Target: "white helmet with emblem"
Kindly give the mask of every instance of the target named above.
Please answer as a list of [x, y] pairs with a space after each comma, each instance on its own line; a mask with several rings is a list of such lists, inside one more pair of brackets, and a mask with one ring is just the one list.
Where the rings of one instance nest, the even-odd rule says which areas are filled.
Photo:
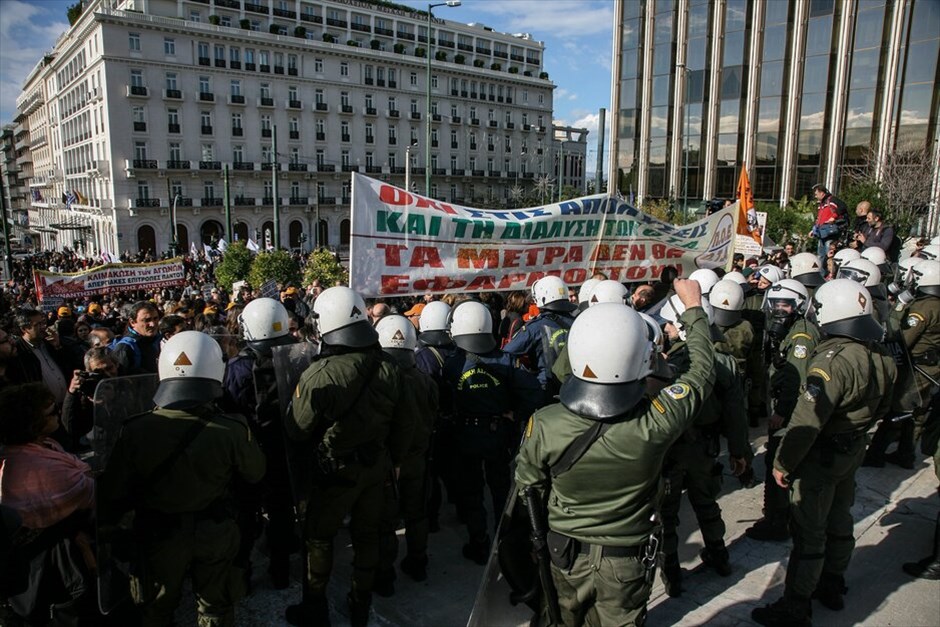
[[385, 352], [391, 356], [402, 366], [413, 366], [415, 362], [415, 350], [417, 346], [417, 335], [414, 325], [404, 316], [397, 314], [384, 316], [376, 323], [375, 328], [379, 338], [379, 342]]
[[805, 285], [794, 279], [783, 279], [770, 287], [765, 294], [763, 308], [766, 311], [771, 312], [777, 308], [776, 303], [787, 303], [794, 313], [801, 315], [805, 312], [806, 304], [809, 298], [808, 290]]
[[801, 252], [789, 258], [791, 271], [790, 269], [791, 278], [796, 280], [808, 287], [818, 287], [824, 283], [824, 279], [820, 271], [819, 257], [813, 253], [807, 252]]
[[314, 302], [313, 313], [316, 319], [316, 327], [323, 342], [329, 345], [363, 348], [375, 344], [378, 339], [377, 333], [369, 321], [364, 300], [358, 293], [345, 286], [333, 286], [321, 293]]
[[748, 282], [747, 278], [741, 272], [737, 271], [732, 271], [724, 274], [723, 280], [730, 280], [735, 282], [742, 286], [747, 284]]
[[293, 338], [290, 334], [289, 315], [287, 310], [281, 302], [271, 298], [257, 298], [247, 304], [238, 319], [244, 339], [255, 351], [266, 354], [275, 346], [293, 342]]
[[724, 279], [715, 284], [708, 297], [709, 302], [714, 310], [713, 314], [716, 324], [722, 327], [731, 327], [741, 320], [745, 298], [743, 288], [736, 282]]
[[162, 347], [158, 363], [158, 370], [160, 382], [153, 399], [157, 406], [172, 409], [185, 409], [208, 403], [222, 396], [222, 385], [225, 369], [222, 351], [217, 341], [205, 333], [194, 331], [183, 331], [170, 338]]
[[459, 303], [452, 309], [449, 330], [454, 343], [465, 351], [476, 354], [485, 354], [496, 348], [496, 340], [493, 334], [493, 320], [489, 309], [480, 301], [468, 300]]
[[940, 259], [940, 244], [931, 243], [931, 244], [924, 247], [919, 253], [922, 259], [935, 260]]
[[758, 280], [763, 279], [767, 281], [771, 285], [785, 278], [784, 272], [779, 267], [772, 265], [763, 265], [755, 271], [759, 278]]
[[850, 248], [842, 248], [834, 253], [832, 258], [837, 271], [843, 264], [861, 258], [861, 254], [857, 250]]
[[888, 261], [886, 253], [882, 248], [875, 246], [864, 249], [861, 253], [861, 258], [869, 260], [876, 265], [883, 274], [887, 272], [888, 268]]
[[719, 282], [720, 278], [714, 270], [707, 268], [700, 268], [691, 273], [688, 278], [699, 283], [702, 295], [704, 297], [709, 295], [713, 287]]
[[934, 260], [923, 260], [913, 266], [912, 271], [913, 279], [916, 290], [925, 294], [935, 296], [940, 296], [940, 261]]
[[578, 293], [579, 307], [582, 303], [588, 306], [589, 300], [595, 287], [602, 281], [600, 279], [592, 278], [585, 281], [581, 286]]
[[881, 272], [875, 264], [867, 259], [860, 258], [847, 262], [839, 268], [836, 278], [852, 280], [866, 287], [873, 287], [881, 283]]
[[603, 280], [596, 284], [589, 299], [590, 307], [602, 303], [615, 303], [624, 304], [628, 294], [627, 288], [622, 284], [617, 281], [611, 280]]
[[574, 413], [590, 419], [605, 419], [622, 415], [634, 407], [645, 395], [644, 378], [650, 373], [654, 345], [650, 338], [651, 330], [639, 313], [624, 305], [613, 303], [601, 303], [586, 310], [576, 318], [569, 332], [567, 345], [573, 376], [568, 378], [562, 386], [559, 397], [562, 404]]
[[642, 312], [638, 312], [646, 323], [649, 331], [649, 338], [653, 345], [653, 349], [650, 362], [649, 371], [647, 376], [652, 376], [661, 380], [672, 380], [674, 377], [674, 373], [663, 356], [665, 349], [665, 337], [659, 324], [653, 317], [648, 314]]
[[807, 314], [807, 319], [817, 325], [822, 333], [831, 336], [843, 336], [862, 341], [880, 341], [884, 335], [884, 328], [877, 323], [872, 314], [872, 298], [867, 289], [855, 281], [837, 278], [826, 283], [817, 290], [812, 299]]
[[419, 338], [425, 345], [438, 347], [452, 344], [448, 331], [448, 324], [450, 317], [451, 308], [448, 304], [441, 301], [432, 301], [425, 306], [420, 315], [419, 322]]
[[559, 277], [552, 275], [547, 275], [535, 282], [532, 288], [533, 301], [540, 310], [544, 310], [562, 312], [572, 312], [576, 307], [568, 298], [568, 290], [566, 285]]

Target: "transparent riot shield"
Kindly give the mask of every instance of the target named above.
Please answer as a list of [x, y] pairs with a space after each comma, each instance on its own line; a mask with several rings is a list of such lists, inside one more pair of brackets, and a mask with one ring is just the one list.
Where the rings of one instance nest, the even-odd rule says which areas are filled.
[[[106, 468], [110, 454], [121, 432], [122, 427], [129, 418], [153, 409], [153, 399], [158, 383], [158, 375], [148, 374], [104, 379], [97, 386], [94, 397], [94, 427], [91, 435], [94, 455], [89, 462], [97, 475]], [[129, 513], [115, 524], [101, 524], [102, 517], [97, 514], [96, 537], [96, 553], [98, 573], [98, 599], [100, 611], [104, 614], [108, 614], [129, 597], [129, 574], [134, 555], [134, 543], [132, 533], [133, 514]]]
[[494, 627], [526, 625], [539, 610], [541, 592], [536, 561], [533, 556], [529, 518], [522, 500], [518, 498], [516, 486], [513, 482], [508, 500], [501, 517], [492, 551], [483, 576], [468, 622], [468, 627]]
[[[318, 353], [318, 345], [307, 342], [274, 347], [272, 351], [272, 355], [277, 383], [279, 406], [283, 409], [283, 420], [289, 420], [295, 390], [301, 376]], [[296, 520], [302, 522], [305, 516], [307, 499], [313, 475], [314, 456], [308, 443], [299, 443], [286, 438], [285, 446], [292, 491], [294, 497]]]

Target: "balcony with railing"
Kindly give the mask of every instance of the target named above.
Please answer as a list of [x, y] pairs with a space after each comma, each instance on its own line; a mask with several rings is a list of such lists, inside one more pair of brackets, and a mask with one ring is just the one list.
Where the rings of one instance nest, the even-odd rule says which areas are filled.
[[288, 163], [288, 171], [293, 172], [308, 172], [308, 164], [304, 163]]
[[323, 20], [322, 16], [308, 13], [301, 13], [300, 18], [301, 21], [312, 23], [322, 24]]
[[309, 201], [308, 197], [292, 196], [287, 199], [288, 201], [288, 205], [293, 206], [302, 206], [307, 205]]
[[233, 201], [233, 204], [237, 206], [252, 206], [256, 205], [254, 197], [250, 197], [236, 196]]
[[198, 57], [198, 63], [200, 66], [204, 66], [208, 67], [211, 66], [211, 61], [210, 57]]
[[410, 114], [410, 119], [415, 120], [420, 120], [422, 116], [420, 112], [416, 111], [412, 111]]
[[153, 159], [134, 159], [132, 162], [132, 167], [136, 169], [157, 169], [157, 160]]
[[244, 129], [241, 127], [233, 127], [232, 130], [232, 135], [236, 137], [242, 137], [244, 133]]
[[176, 205], [180, 207], [193, 207], [193, 199], [188, 197], [176, 197]]
[[367, 174], [382, 174], [382, 166], [372, 165], [368, 165], [364, 167]]
[[149, 91], [147, 87], [139, 85], [127, 85], [127, 95], [130, 97], [149, 97]]
[[214, 102], [215, 98], [213, 92], [199, 92], [199, 100], [203, 102]]
[[364, 32], [369, 33], [372, 31], [371, 27], [367, 24], [353, 22], [350, 26], [351, 29], [360, 32]]
[[332, 26], [340, 28], [348, 28], [348, 22], [344, 20], [341, 20], [333, 18], [327, 18], [325, 23], [329, 26]]
[[326, 136], [325, 132], [315, 132], [315, 137], [317, 141], [325, 141], [326, 137]]
[[200, 206], [205, 207], [222, 207], [224, 203], [224, 198], [209, 197], [207, 198], [202, 198], [200, 201]]
[[181, 125], [179, 124], [168, 123], [168, 133], [175, 134], [177, 134], [181, 133]]
[[135, 207], [140, 208], [153, 208], [160, 207], [161, 203], [159, 198], [136, 198], [135, 201]]
[[289, 139], [292, 140], [296, 140], [300, 139], [300, 132], [297, 130], [293, 130], [289, 131]]
[[264, 5], [246, 2], [244, 5], [244, 11], [249, 12], [267, 15], [269, 12], [268, 7]]
[[241, 8], [241, 3], [237, 0], [215, 0], [215, 5], [218, 7], [222, 7], [229, 8], [237, 10]]
[[233, 169], [240, 171], [254, 171], [254, 162], [238, 161], [233, 163]]
[[318, 172], [327, 172], [331, 173], [336, 171], [336, 167], [335, 164], [331, 164], [319, 163], [316, 167]]
[[212, 135], [213, 133], [213, 127], [210, 125], [203, 125], [199, 128], [201, 128], [201, 134], [204, 135]]
[[270, 97], [260, 97], [258, 103], [258, 107], [265, 107], [274, 108], [274, 99]]
[[146, 122], [139, 121], [135, 121], [133, 124], [133, 130], [136, 132], [146, 132], [147, 128]]
[[288, 100], [287, 103], [288, 108], [297, 110], [301, 110], [303, 107], [302, 101], [298, 100]]
[[394, 118], [399, 118], [400, 116], [400, 110], [391, 109], [389, 110], [388, 111], [388, 116]]
[[278, 17], [282, 17], [292, 19], [296, 19], [298, 14], [294, 11], [285, 9], [275, 8], [273, 10], [273, 15]]
[[394, 36], [394, 30], [381, 27], [375, 27], [373, 30], [376, 35], [378, 35], [390, 37]]
[[406, 168], [402, 166], [390, 166], [389, 170], [391, 174], [405, 174], [406, 172]]
[[190, 169], [190, 160], [168, 160], [166, 163], [166, 169], [171, 170], [186, 170]]
[[199, 161], [199, 170], [221, 170], [221, 161]]
[[400, 39], [403, 39], [411, 41], [415, 41], [415, 35], [412, 33], [410, 33], [402, 31], [398, 31], [396, 36]]
[[272, 129], [268, 128], [262, 128], [261, 131], [261, 137], [264, 138], [271, 138], [272, 136]]
[[353, 172], [358, 172], [359, 170], [358, 165], [352, 164], [346, 164], [341, 166], [341, 171], [346, 173]]
[[332, 196], [317, 196], [317, 204], [322, 205], [336, 205], [336, 197]]
[[273, 171], [275, 170], [280, 171], [280, 166], [275, 167], [275, 164], [268, 162], [261, 162], [261, 171]]
[[354, 112], [354, 108], [352, 105], [346, 104], [341, 104], [340, 109], [341, 113], [346, 114], [351, 114]]
[[327, 103], [323, 102], [316, 102], [315, 105], [315, 109], [316, 111], [327, 112], [329, 108]]
[[244, 95], [233, 94], [229, 96], [229, 105], [239, 105], [244, 106], [246, 101]]

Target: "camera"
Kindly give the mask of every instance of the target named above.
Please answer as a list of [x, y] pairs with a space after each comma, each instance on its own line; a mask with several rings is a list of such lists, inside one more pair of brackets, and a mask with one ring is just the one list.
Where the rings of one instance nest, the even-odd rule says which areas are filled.
[[81, 381], [80, 390], [82, 394], [89, 397], [93, 397], [98, 384], [105, 377], [101, 373], [85, 371], [79, 371], [78, 376]]

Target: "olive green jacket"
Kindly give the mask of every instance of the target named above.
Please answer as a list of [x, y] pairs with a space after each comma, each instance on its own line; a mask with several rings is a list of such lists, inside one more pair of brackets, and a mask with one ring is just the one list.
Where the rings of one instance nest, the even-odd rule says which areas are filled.
[[714, 352], [704, 311], [700, 306], [687, 310], [682, 316], [682, 323], [686, 326], [691, 365], [687, 371], [653, 398], [645, 397], [595, 442], [569, 471], [552, 480], [550, 470], [576, 438], [595, 424], [594, 420], [574, 414], [561, 404], [551, 405], [535, 413], [527, 426], [524, 440], [516, 459], [516, 484], [521, 489], [532, 485], [547, 495], [548, 521], [550, 529], [585, 542], [613, 546], [628, 546], [643, 543], [653, 530], [652, 520], [663, 460], [670, 446], [694, 420], [713, 384]]
[[796, 471], [813, 446], [823, 444], [833, 436], [862, 433], [875, 421], [885, 415], [890, 407], [896, 372], [895, 360], [874, 343], [869, 346], [849, 338], [835, 337], [821, 342], [813, 353], [803, 391], [799, 397], [778, 449], [773, 467], [786, 475]]
[[300, 442], [317, 436], [314, 447], [324, 444], [332, 456], [341, 458], [366, 449], [373, 456], [387, 448], [396, 466], [404, 458], [411, 444], [415, 425], [415, 416], [406, 411], [400, 368], [377, 347], [360, 351], [350, 352], [322, 357], [313, 362], [301, 376], [294, 394], [293, 411], [285, 423], [288, 436]]
[[751, 353], [755, 336], [753, 327], [749, 321], [743, 319], [734, 325], [727, 327], [719, 327], [725, 337], [724, 341], [716, 343], [716, 350], [733, 356], [736, 362], [739, 375], [743, 377], [746, 371], [748, 357]]
[[[265, 458], [243, 415], [224, 414], [211, 404], [190, 411], [172, 410], [159, 408], [131, 419], [126, 423], [97, 484], [99, 506], [104, 518], [112, 520], [127, 508], [143, 508], [169, 514], [201, 512], [223, 497], [230, 496], [232, 480], [237, 477], [251, 484], [259, 481], [265, 473]], [[196, 421], [207, 420], [207, 424], [179, 456], [162, 477], [148, 478], [176, 449]]]
[[781, 341], [776, 354], [770, 357], [770, 382], [771, 412], [789, 420], [797, 401], [801, 387], [805, 382], [812, 354], [820, 339], [816, 326], [802, 318], [794, 322], [786, 338]]
[[414, 428], [411, 442], [406, 457], [410, 459], [417, 457], [423, 457], [427, 452], [434, 424], [438, 411], [438, 386], [431, 377], [414, 367], [401, 369], [403, 409], [405, 413], [414, 417]]

